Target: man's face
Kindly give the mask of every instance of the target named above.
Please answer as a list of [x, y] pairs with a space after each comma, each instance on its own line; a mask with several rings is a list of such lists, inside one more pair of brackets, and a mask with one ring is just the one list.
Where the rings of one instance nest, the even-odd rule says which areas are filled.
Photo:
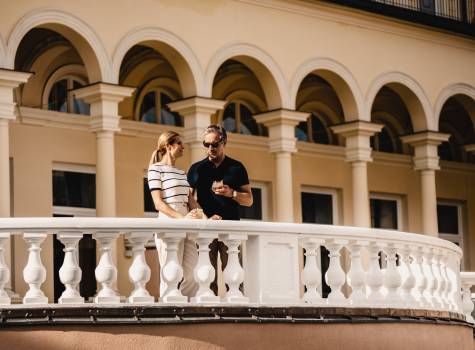
[[209, 159], [212, 161], [216, 160], [220, 160], [225, 157], [224, 156], [224, 145], [220, 140], [220, 138], [218, 134], [214, 133], [209, 133], [204, 136], [204, 138], [203, 143], [207, 150], [207, 154]]

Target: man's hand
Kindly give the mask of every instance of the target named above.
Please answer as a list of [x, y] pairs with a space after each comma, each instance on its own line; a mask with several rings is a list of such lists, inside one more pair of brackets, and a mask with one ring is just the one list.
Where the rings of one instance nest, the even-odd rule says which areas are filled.
[[232, 198], [233, 196], [233, 189], [231, 188], [227, 185], [223, 184], [224, 185], [220, 186], [213, 187], [213, 192], [217, 195], [219, 195]]

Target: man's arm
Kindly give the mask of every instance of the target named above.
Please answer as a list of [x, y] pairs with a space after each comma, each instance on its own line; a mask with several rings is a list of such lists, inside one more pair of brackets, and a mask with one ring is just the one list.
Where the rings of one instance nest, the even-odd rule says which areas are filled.
[[250, 184], [247, 184], [240, 187], [239, 191], [235, 191], [230, 187], [228, 185], [224, 185], [215, 189], [214, 194], [220, 195], [232, 198], [240, 205], [250, 207], [253, 203], [253, 197]]

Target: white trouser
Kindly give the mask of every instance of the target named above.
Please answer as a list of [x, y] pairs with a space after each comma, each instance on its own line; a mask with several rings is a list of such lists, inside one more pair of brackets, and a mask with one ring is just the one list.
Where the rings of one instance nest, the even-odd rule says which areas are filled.
[[[195, 242], [186, 238], [180, 242], [177, 253], [179, 262], [182, 265], [184, 278], [180, 286], [180, 289], [183, 295], [190, 297], [195, 295], [199, 285], [195, 282], [193, 271], [198, 261], [198, 253]], [[165, 264], [167, 256], [166, 249], [166, 245], [155, 233], [155, 239], [160, 267], [160, 298], [167, 288], [167, 286], [162, 277], [161, 268]], [[173, 209], [183, 215], [188, 214], [188, 208], [187, 203], [180, 202], [182, 203], [169, 203], [168, 205]], [[172, 219], [160, 211], [158, 217], [161, 220], [168, 220]]]

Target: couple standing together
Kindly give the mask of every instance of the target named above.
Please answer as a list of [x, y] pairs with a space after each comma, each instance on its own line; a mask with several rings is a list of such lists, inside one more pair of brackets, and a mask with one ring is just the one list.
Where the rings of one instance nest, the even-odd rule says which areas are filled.
[[[225, 129], [221, 125], [213, 124], [206, 128], [203, 135], [203, 145], [207, 152], [207, 157], [193, 164], [187, 174], [182, 170], [175, 167], [176, 160], [183, 155], [184, 147], [183, 142], [179, 134], [173, 131], [163, 132], [158, 139], [158, 147], [152, 155], [148, 171], [148, 184], [159, 219], [181, 218], [223, 220], [240, 220], [239, 205], [251, 206], [253, 202], [252, 194], [247, 172], [242, 163], [225, 155], [227, 136]], [[195, 243], [186, 238], [181, 244], [178, 251], [178, 256], [183, 265], [184, 273], [184, 279], [180, 287], [183, 294], [187, 296], [193, 296], [197, 289], [197, 285], [194, 281], [193, 270], [197, 261], [197, 251]], [[212, 265], [216, 270], [218, 251], [221, 257], [223, 270], [227, 263], [227, 249], [222, 242], [215, 240], [210, 245], [210, 258]], [[166, 259], [166, 254], [164, 243], [156, 237], [156, 242], [160, 264], [162, 267]], [[216, 278], [210, 288], [217, 294], [217, 283]], [[161, 280], [160, 295], [164, 293], [167, 287]]]

